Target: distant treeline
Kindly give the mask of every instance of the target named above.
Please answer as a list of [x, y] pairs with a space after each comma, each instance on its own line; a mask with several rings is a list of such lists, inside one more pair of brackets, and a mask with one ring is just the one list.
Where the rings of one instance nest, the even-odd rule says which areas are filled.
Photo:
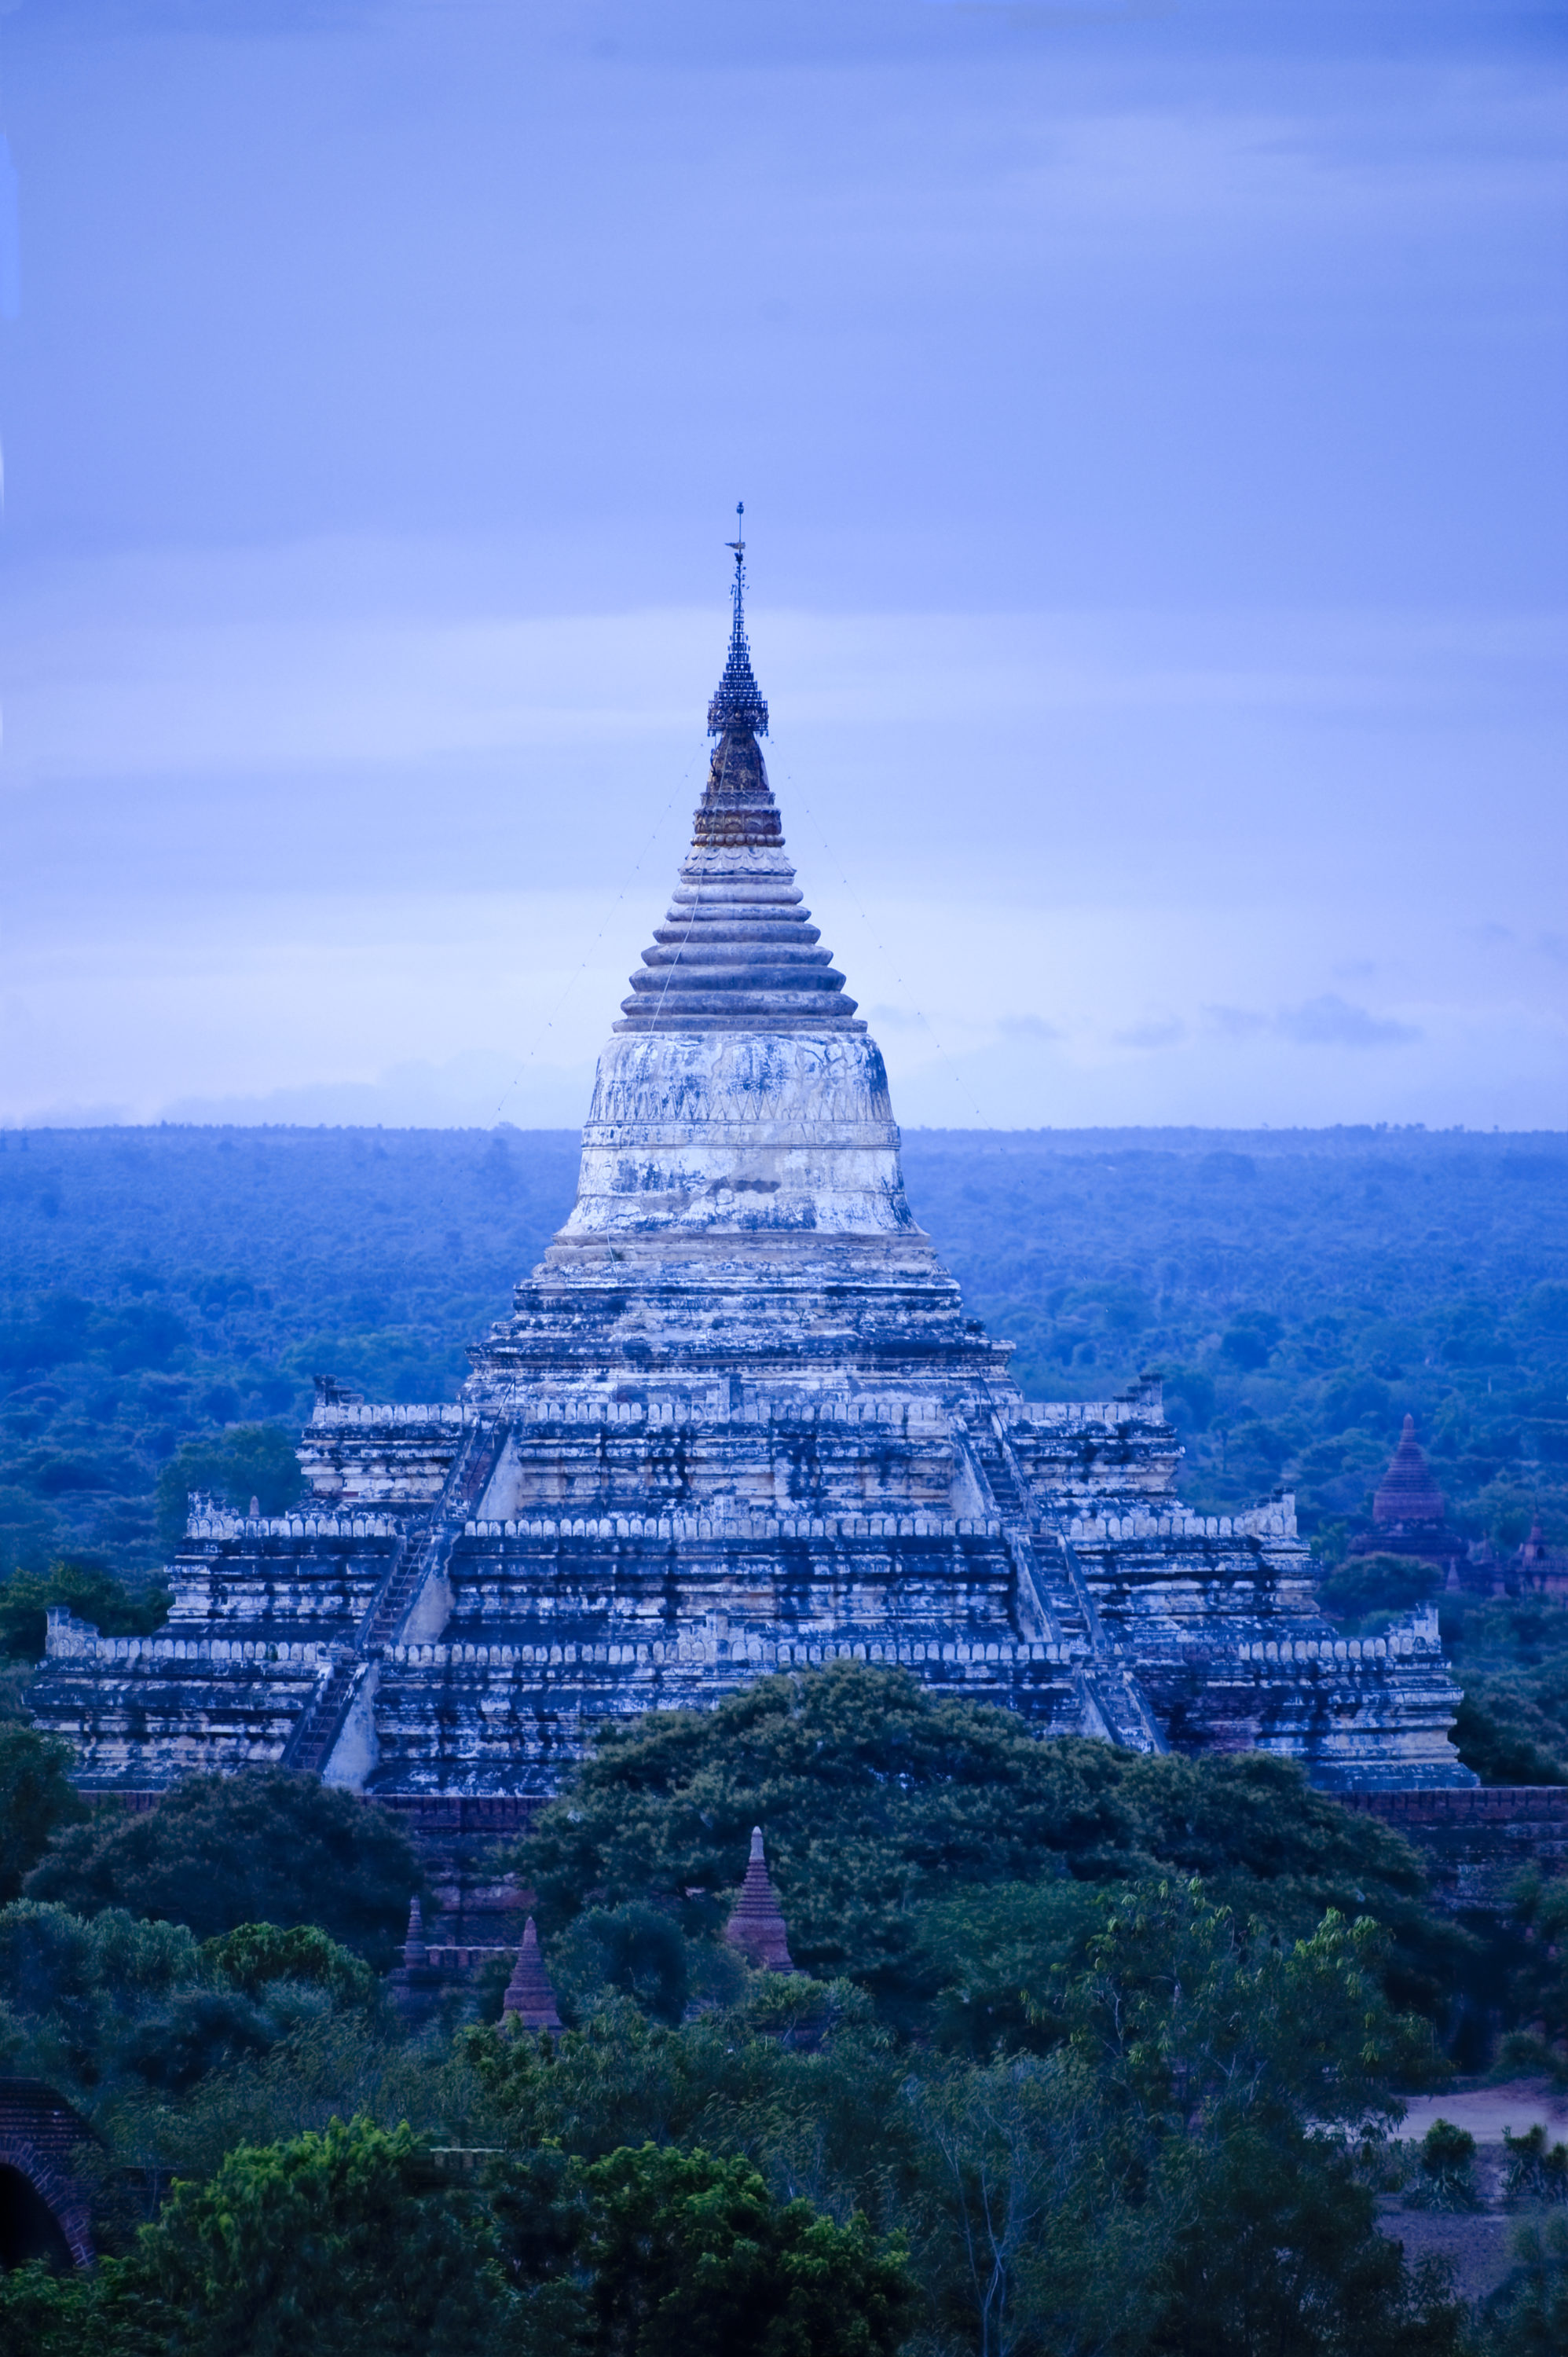
[[[983, 1318], [1016, 1342], [1015, 1372], [1033, 1395], [1100, 1396], [1157, 1364], [1187, 1451], [1183, 1486], [1194, 1503], [1219, 1510], [1288, 1483], [1325, 1562], [1339, 1558], [1410, 1409], [1465, 1533], [1515, 1545], [1538, 1511], [1550, 1536], [1568, 1540], [1568, 1136], [1344, 1129], [1320, 1132], [910, 1133], [904, 1145], [913, 1205]], [[390, 1399], [452, 1398], [467, 1368], [464, 1345], [507, 1309], [511, 1284], [534, 1263], [573, 1200], [578, 1143], [574, 1132], [166, 1128], [0, 1133], [0, 1412], [5, 1418], [0, 1564], [40, 1569], [60, 1553], [87, 1552], [122, 1572], [151, 1569], [163, 1556], [156, 1496], [162, 1471], [167, 1524], [188, 1470], [218, 1480], [238, 1426], [298, 1424], [318, 1369]]]

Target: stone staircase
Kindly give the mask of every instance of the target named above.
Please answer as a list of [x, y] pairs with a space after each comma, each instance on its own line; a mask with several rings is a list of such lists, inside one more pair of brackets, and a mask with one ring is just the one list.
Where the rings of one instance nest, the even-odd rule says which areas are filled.
[[429, 1579], [440, 1570], [489, 1477], [504, 1437], [505, 1426], [476, 1422], [467, 1432], [428, 1527], [417, 1543], [405, 1537], [356, 1634], [354, 1649], [335, 1663], [327, 1681], [301, 1717], [283, 1753], [281, 1764], [306, 1772], [321, 1774], [341, 1733], [356, 1695], [373, 1663], [398, 1641], [416, 1599]]
[[419, 1593], [445, 1564], [452, 1545], [485, 1489], [504, 1437], [504, 1426], [477, 1422], [468, 1427], [423, 1539], [406, 1545], [363, 1621], [357, 1639], [357, 1652], [366, 1660], [380, 1654], [399, 1639]]
[[995, 1417], [971, 1426], [971, 1440], [1003, 1521], [1027, 1532], [1031, 1518], [1028, 1498]]
[[1065, 1575], [1047, 1534], [1037, 1530], [1030, 1492], [998, 1417], [978, 1417], [969, 1427], [968, 1437], [974, 1458], [1000, 1517], [1023, 1587], [1026, 1582], [1046, 1624], [1045, 1631], [1053, 1641], [1069, 1645], [1089, 1643], [1093, 1607]]
[[367, 1658], [380, 1652], [396, 1640], [416, 1594], [431, 1567], [432, 1532], [418, 1544], [406, 1543], [381, 1591], [367, 1612], [357, 1640], [358, 1651]]
[[1028, 1484], [1016, 1462], [1001, 1420], [993, 1416], [971, 1427], [972, 1445], [1015, 1554], [1026, 1561], [1038, 1598], [1057, 1641], [1082, 1644], [1091, 1662], [1077, 1676], [1087, 1727], [1099, 1725], [1112, 1743], [1142, 1753], [1163, 1752], [1168, 1748], [1133, 1669], [1122, 1656], [1117, 1639], [1101, 1620], [1069, 1539], [1058, 1529], [1036, 1525]]
[[369, 1665], [356, 1654], [347, 1654], [334, 1663], [328, 1679], [298, 1721], [282, 1756], [281, 1766], [307, 1773], [320, 1775], [340, 1734], [355, 1693]]
[[1145, 1754], [1167, 1752], [1168, 1747], [1133, 1671], [1113, 1661], [1101, 1661], [1079, 1673], [1079, 1691], [1103, 1726], [1108, 1739], [1123, 1749]]

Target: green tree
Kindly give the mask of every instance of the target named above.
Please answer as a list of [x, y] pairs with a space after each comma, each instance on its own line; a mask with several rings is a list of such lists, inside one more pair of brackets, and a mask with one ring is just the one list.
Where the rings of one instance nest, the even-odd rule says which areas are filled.
[[1380, 1988], [1378, 1929], [1327, 1915], [1311, 1936], [1286, 1946], [1260, 1940], [1192, 1884], [1144, 1887], [1111, 1904], [1090, 1967], [1066, 1998], [1074, 2053], [1097, 2083], [1104, 2131], [1096, 2147], [1116, 2204], [1142, 2206], [1155, 2227], [1150, 2282], [1156, 2309], [1146, 2346], [1175, 2357], [1433, 2356], [1456, 2347], [1463, 2316], [1438, 2287], [1408, 2276], [1396, 2248], [1377, 2232], [1375, 2207], [1347, 2133], [1394, 2110], [1391, 2084], [1418, 2074], [1432, 2050], [1426, 2026], [1391, 2008]]
[[1212, 1876], [1226, 1897], [1290, 1933], [1308, 1931], [1326, 1906], [1379, 1912], [1398, 1934], [1393, 1957], [1427, 1990], [1466, 1943], [1424, 1907], [1423, 1868], [1409, 1845], [1373, 1820], [1312, 1792], [1294, 1765], [1262, 1755], [1199, 1761], [1141, 1758], [1079, 1738], [1041, 1741], [1011, 1712], [937, 1695], [904, 1671], [842, 1663], [827, 1669], [764, 1678], [709, 1712], [655, 1713], [608, 1727], [518, 1852], [521, 1870], [538, 1893], [543, 1927], [556, 1929], [588, 1909], [652, 1902], [693, 1932], [719, 1923], [745, 1868], [751, 1825], [762, 1823], [797, 1964], [822, 1978], [851, 1975], [873, 1992], [890, 2018], [910, 2023], [959, 1970], [943, 1975], [924, 1916], [964, 1889], [1130, 1879], [1162, 1867]]
[[1318, 1599], [1325, 1611], [1339, 1620], [1348, 1632], [1373, 1631], [1437, 1593], [1444, 1582], [1440, 1566], [1411, 1557], [1379, 1553], [1365, 1556], [1349, 1556], [1319, 1584]]
[[285, 1427], [269, 1423], [231, 1426], [219, 1436], [208, 1436], [187, 1442], [168, 1459], [157, 1477], [156, 1492], [159, 1539], [166, 1551], [175, 1549], [185, 1531], [190, 1493], [207, 1493], [242, 1514], [254, 1495], [264, 1515], [285, 1514], [300, 1497], [306, 1486], [295, 1452], [295, 1436]]
[[579, 2255], [590, 2276], [588, 2304], [592, 2357], [893, 2357], [914, 2298], [900, 2251], [880, 2245], [858, 2215], [841, 2227], [802, 2201], [776, 2203], [760, 2175], [745, 2160], [649, 2145], [612, 2153], [585, 2169], [586, 2219]]
[[340, 2003], [368, 2003], [375, 1994], [376, 1981], [362, 1959], [334, 1942], [314, 1923], [282, 1928], [270, 1922], [246, 1922], [218, 1937], [203, 1943], [199, 1953], [202, 1964], [218, 1977], [254, 1997], [280, 1980], [322, 1986]]
[[588, 1995], [589, 2004], [611, 1990], [634, 1997], [655, 2018], [673, 2024], [682, 2018], [692, 1985], [693, 1953], [698, 1944], [688, 1940], [671, 1912], [644, 1902], [628, 1902], [614, 1909], [593, 1908], [579, 1916], [552, 1953], [558, 1988], [572, 1995]]
[[931, 2306], [946, 2330], [987, 2357], [1169, 2352], [1169, 2357], [1429, 2357], [1454, 2345], [1460, 2319], [1451, 2302], [1408, 2276], [1396, 2247], [1381, 2236], [1350, 2137], [1332, 2131], [1391, 2112], [1390, 2079], [1420, 2064], [1431, 2036], [1390, 2007], [1380, 1989], [1375, 1927], [1326, 1918], [1308, 1939], [1285, 1945], [1251, 1933], [1193, 1883], [1161, 1883], [1105, 1895], [1085, 1969], [1070, 1968], [1039, 2003], [1063, 2038], [1044, 2056], [1014, 2056], [980, 2069], [912, 2070], [905, 2087], [932, 2155], [916, 2243]]
[[172, 1787], [151, 1811], [133, 1815], [110, 1807], [59, 1835], [26, 1883], [29, 1897], [54, 1901], [85, 1916], [116, 1905], [145, 1917], [187, 1924], [200, 1937], [215, 1937], [244, 1924], [315, 1925], [382, 1969], [390, 1964], [406, 1918], [410, 1893], [422, 1886], [422, 1869], [406, 1835], [389, 1813], [308, 1776], [270, 1768], [234, 1775], [192, 1775]]
[[1165, 2229], [1155, 2208], [1123, 2201], [1105, 2161], [1105, 2124], [1094, 2075], [1072, 2054], [1059, 2050], [1047, 2057], [1012, 2057], [985, 2067], [937, 2070], [907, 2080], [902, 2099], [922, 2135], [924, 2169], [912, 2207], [922, 2287], [944, 2346], [973, 2350], [978, 2357], [1015, 2357], [1015, 2352], [1138, 2350], [1144, 2347], [1158, 2309], [1153, 2278]]
[[1506, 2160], [1506, 2197], [1511, 2201], [1568, 2202], [1568, 2143], [1550, 2143], [1544, 2125], [1538, 2121], [1518, 2138], [1505, 2126], [1503, 2139]]
[[1476, 2174], [1477, 2141], [1472, 2134], [1441, 2116], [1432, 2123], [1422, 2141], [1417, 2157], [1416, 2201], [1423, 2206], [1443, 2211], [1473, 2211], [1480, 2205]]
[[61, 1605], [107, 1635], [149, 1634], [162, 1625], [168, 1609], [169, 1592], [158, 1585], [130, 1586], [91, 1559], [59, 1559], [45, 1575], [17, 1571], [0, 1587], [0, 1648], [13, 1660], [38, 1661], [45, 1652], [48, 1609]]
[[1465, 1692], [1454, 1737], [1461, 1756], [1488, 1784], [1568, 1782], [1568, 1609], [1540, 1598], [1521, 1597], [1474, 1604], [1461, 1598], [1444, 1601], [1442, 1627]]
[[0, 2269], [0, 2346], [8, 2357], [169, 2357], [171, 2320], [160, 2303], [147, 2301], [138, 2286], [124, 2280], [123, 2272], [113, 2260], [91, 2271], [58, 2275], [41, 2261], [7, 2272]]
[[209, 2185], [177, 2184], [156, 2225], [145, 2229], [123, 2272], [169, 2320], [169, 2347], [184, 2357], [338, 2357], [349, 2349], [374, 2350], [379, 2357], [473, 2357], [494, 2322], [498, 2294], [485, 2265], [489, 2245], [482, 2212], [439, 2182], [407, 2125], [390, 2131], [360, 2117], [267, 2147], [242, 2146], [229, 2154]]
[[1483, 2357], [1560, 2357], [1568, 2344], [1568, 2220], [1560, 2217], [1521, 2224], [1513, 2237], [1514, 2265], [1507, 2279], [1483, 2309]]
[[265, 2051], [281, 2031], [242, 1991], [212, 1982], [185, 1926], [142, 1921], [111, 1909], [89, 1921], [50, 1904], [24, 1900], [0, 1910], [0, 1996], [22, 2061], [91, 2112], [129, 2087], [181, 2093], [207, 2073], [243, 2056]]
[[87, 1811], [68, 1780], [71, 1756], [64, 1744], [22, 1726], [0, 1724], [0, 1904], [19, 1895], [24, 1879], [42, 1857], [53, 1833], [85, 1817]]

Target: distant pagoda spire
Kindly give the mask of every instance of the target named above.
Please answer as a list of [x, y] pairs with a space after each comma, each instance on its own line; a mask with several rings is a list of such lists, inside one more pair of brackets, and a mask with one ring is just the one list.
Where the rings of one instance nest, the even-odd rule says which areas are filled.
[[1413, 1415], [1406, 1413], [1400, 1441], [1374, 1498], [1373, 1519], [1377, 1525], [1441, 1524], [1444, 1520], [1445, 1503], [1417, 1438]]
[[708, 734], [720, 737], [732, 731], [752, 736], [768, 734], [768, 709], [754, 676], [744, 619], [745, 545], [743, 530], [744, 502], [737, 502], [737, 539], [725, 544], [735, 552], [735, 576], [732, 587], [733, 621], [726, 665], [708, 709]]
[[523, 2029], [559, 2031], [562, 2026], [553, 1988], [540, 1952], [534, 1918], [528, 1916], [514, 1969], [503, 1998], [503, 2022], [510, 2019]]

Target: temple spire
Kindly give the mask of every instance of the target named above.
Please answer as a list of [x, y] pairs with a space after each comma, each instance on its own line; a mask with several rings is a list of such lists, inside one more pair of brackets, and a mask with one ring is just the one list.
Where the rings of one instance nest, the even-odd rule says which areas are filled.
[[768, 713], [753, 674], [744, 618], [744, 539], [737, 525], [732, 632], [726, 667], [708, 709], [708, 731], [716, 737], [702, 802], [693, 814], [693, 840], [669, 909], [621, 1006], [620, 1032], [864, 1033], [866, 1028], [809, 917], [784, 849], [782, 825], [757, 738], [767, 731]]
[[502, 2019], [530, 2031], [559, 2031], [562, 2026], [553, 1988], [540, 1952], [534, 1918], [528, 1916], [513, 1973], [504, 1994]]
[[1417, 1438], [1413, 1415], [1405, 1414], [1401, 1439], [1374, 1498], [1373, 1517], [1375, 1525], [1441, 1524], [1444, 1518], [1444, 1501]]
[[753, 1827], [746, 1871], [724, 1933], [726, 1941], [738, 1949], [757, 1969], [792, 1973], [795, 1969], [789, 1953], [786, 1928], [767, 1867], [763, 1836], [760, 1827]]
[[745, 547], [743, 528], [744, 502], [736, 506], [737, 538], [726, 544], [735, 554], [736, 571], [732, 587], [733, 624], [726, 664], [718, 687], [709, 704], [708, 734], [724, 735], [733, 730], [754, 736], [768, 733], [768, 705], [759, 690], [753, 673], [744, 619]]

